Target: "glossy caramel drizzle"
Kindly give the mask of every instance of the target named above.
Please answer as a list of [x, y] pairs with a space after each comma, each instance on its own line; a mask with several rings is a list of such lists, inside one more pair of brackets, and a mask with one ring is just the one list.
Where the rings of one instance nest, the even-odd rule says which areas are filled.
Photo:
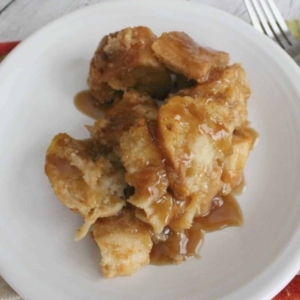
[[111, 106], [107, 105], [101, 104], [94, 98], [89, 90], [83, 90], [75, 95], [74, 100], [75, 107], [81, 112], [86, 115], [96, 120], [97, 119], [104, 116], [104, 112]]
[[154, 245], [150, 254], [151, 263], [156, 265], [177, 264], [192, 257], [200, 258], [199, 251], [203, 243], [204, 237], [204, 232], [211, 232], [219, 230], [229, 226], [241, 226], [243, 223], [243, 218], [241, 210], [236, 200], [232, 195], [221, 197], [215, 197], [213, 200], [211, 209], [207, 215], [195, 219], [191, 228], [180, 232], [174, 232], [167, 227], [162, 235], [158, 237], [161, 239], [156, 241], [154, 236]]

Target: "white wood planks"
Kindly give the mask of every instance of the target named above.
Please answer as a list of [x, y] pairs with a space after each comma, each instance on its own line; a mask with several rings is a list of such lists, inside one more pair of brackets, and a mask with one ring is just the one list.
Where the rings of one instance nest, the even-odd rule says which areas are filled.
[[[16, 40], [20, 40], [24, 39], [51, 21], [69, 12], [81, 7], [102, 1], [100, 0], [30, 0], [15, 0], [11, 5], [0, 14], [0, 41]], [[0, 0], [1, 3], [8, 0]]]
[[[27, 37], [49, 22], [65, 14], [78, 8], [92, 4], [101, 2], [101, 0], [0, 0], [0, 41], [21, 40]], [[244, 1], [240, 0], [182, 0], [185, 1], [191, 1], [211, 5], [217, 7], [241, 18], [249, 22], [248, 14], [244, 5]], [[300, 0], [274, 0], [286, 19], [300, 19]], [[150, 0], [140, 0], [143, 1], [152, 1]], [[1, 9], [5, 8], [1, 13]]]
[[6, 9], [11, 3], [12, 5], [12, 2], [16, 1], [14, 0], [0, 0], [0, 13]]

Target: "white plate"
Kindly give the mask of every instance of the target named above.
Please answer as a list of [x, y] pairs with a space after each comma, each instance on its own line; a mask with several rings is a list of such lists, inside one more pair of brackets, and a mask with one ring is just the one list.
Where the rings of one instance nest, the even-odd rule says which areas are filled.
[[[1, 172], [0, 193], [0, 273], [26, 300], [156, 299], [210, 299], [269, 299], [284, 287], [300, 267], [300, 186], [299, 182], [300, 158], [300, 71], [291, 59], [268, 38], [258, 33], [246, 23], [216, 9], [185, 1], [153, 0], [149, 1], [129, 0], [123, 1], [110, 1], [78, 11], [60, 19], [47, 26], [21, 44], [0, 66], [0, 138], [1, 142], [0, 159]], [[89, 62], [98, 43], [102, 36], [125, 26], [145, 25], [151, 27], [157, 35], [163, 31], [178, 30], [185, 31], [203, 45], [229, 52], [233, 62], [242, 62], [247, 72], [253, 93], [249, 101], [250, 120], [260, 134], [260, 144], [251, 154], [246, 170], [248, 186], [246, 193], [238, 198], [244, 214], [245, 224], [242, 228], [230, 228], [207, 236], [202, 252], [202, 261], [192, 260], [179, 266], [146, 267], [131, 277], [104, 280], [98, 272], [99, 254], [97, 248], [89, 238], [77, 243], [73, 241], [75, 231], [82, 221], [80, 217], [72, 213], [58, 202], [43, 172], [45, 151], [52, 137], [59, 132], [67, 132], [77, 138], [88, 137], [83, 125], [93, 122], [77, 111], [73, 104], [73, 97], [75, 93], [85, 88]]]

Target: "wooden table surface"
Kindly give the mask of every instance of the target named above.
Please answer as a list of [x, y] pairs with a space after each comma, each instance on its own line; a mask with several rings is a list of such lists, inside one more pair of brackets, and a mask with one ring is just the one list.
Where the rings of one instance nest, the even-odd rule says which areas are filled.
[[[102, 0], [0, 0], [0, 41], [20, 40], [24, 39], [51, 21], [69, 12], [85, 6], [101, 2]], [[244, 0], [182, 0], [185, 1], [191, 1], [215, 6], [230, 13], [238, 16], [249, 22], [249, 17], [244, 4]], [[300, 19], [300, 0], [274, 0], [282, 13], [285, 19]], [[140, 0], [143, 1], [152, 1], [150, 0]]]

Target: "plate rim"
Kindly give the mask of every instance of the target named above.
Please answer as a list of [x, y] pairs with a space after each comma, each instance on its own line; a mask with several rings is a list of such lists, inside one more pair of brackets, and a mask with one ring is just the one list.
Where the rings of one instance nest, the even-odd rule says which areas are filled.
[[[167, 5], [184, 5], [201, 9], [201, 8], [216, 14], [221, 15], [225, 18], [229, 18], [239, 23], [240, 27], [247, 31], [252, 30], [251, 34], [264, 43], [264, 47], [270, 47], [282, 58], [281, 67], [284, 63], [286, 64], [285, 69], [289, 69], [300, 76], [300, 69], [288, 54], [276, 44], [264, 35], [258, 32], [249, 24], [239, 18], [217, 8], [205, 4], [181, 0], [150, 0], [152, 1], [127, 0], [126, 4], [132, 4], [144, 6], [152, 6], [156, 3]], [[46, 31], [57, 25], [86, 12], [91, 10], [96, 6], [102, 6], [107, 4], [107, 3], [116, 5], [120, 4], [124, 5], [126, 3], [122, 0], [104, 0], [99, 3], [93, 4], [76, 10], [60, 17], [50, 22], [35, 32], [23, 41], [1, 62], [0, 69], [0, 78], [5, 75], [5, 71], [17, 56], [29, 47], [31, 43]], [[287, 264], [281, 269], [286, 269], [280, 273], [274, 274], [273, 279], [268, 282], [265, 286], [261, 288], [259, 293], [257, 292], [253, 294], [253, 300], [258, 296], [262, 297], [265, 299], [272, 297], [278, 293], [293, 277], [297, 273], [300, 268], [300, 250], [298, 251], [294, 250], [295, 254], [294, 264]], [[17, 283], [13, 278], [14, 271], [11, 271], [9, 266], [2, 257], [9, 257], [8, 251], [5, 251], [5, 247], [0, 247], [1, 254], [7, 252], [5, 256], [0, 254], [1, 270], [1, 275], [19, 294], [23, 294], [23, 289], [21, 288], [21, 284]], [[6, 103], [5, 99], [0, 99], [0, 110]], [[294, 241], [298, 236], [298, 241], [300, 241], [300, 229], [298, 234], [293, 237]], [[251, 283], [247, 283], [242, 289], [247, 289]], [[295, 81], [296, 79], [290, 76], [289, 81]], [[235, 291], [228, 296], [237, 296]], [[258, 278], [263, 276], [267, 271], [266, 269]], [[281, 277], [283, 273], [285, 273], [285, 278]], [[22, 270], [25, 275], [27, 270]], [[31, 295], [27, 294], [30, 300]], [[294, 242], [290, 240], [290, 245]], [[288, 247], [284, 248], [287, 252]], [[30, 51], [34, 51], [32, 47]], [[0, 234], [2, 231], [0, 227]], [[277, 286], [274, 287], [275, 282]]]

